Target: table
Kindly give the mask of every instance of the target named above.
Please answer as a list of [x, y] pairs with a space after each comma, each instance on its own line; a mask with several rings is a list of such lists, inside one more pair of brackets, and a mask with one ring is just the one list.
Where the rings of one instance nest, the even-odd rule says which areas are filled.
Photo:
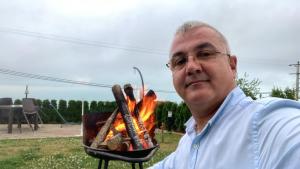
[[12, 133], [13, 118], [14, 114], [13, 109], [17, 108], [21, 108], [24, 106], [20, 105], [0, 105], [0, 109], [9, 109], [8, 122], [8, 133]]

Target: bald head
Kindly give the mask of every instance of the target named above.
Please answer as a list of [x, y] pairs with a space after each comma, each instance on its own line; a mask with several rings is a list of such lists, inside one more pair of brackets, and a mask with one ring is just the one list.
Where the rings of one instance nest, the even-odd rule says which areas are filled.
[[180, 34], [184, 34], [189, 31], [195, 28], [198, 28], [205, 27], [210, 29], [217, 33], [217, 34], [220, 39], [224, 44], [226, 48], [226, 53], [230, 54], [230, 49], [227, 41], [224, 35], [215, 28], [211, 26], [210, 25], [203, 22], [197, 21], [189, 21], [184, 23], [180, 26], [179, 26], [175, 34], [175, 36]]

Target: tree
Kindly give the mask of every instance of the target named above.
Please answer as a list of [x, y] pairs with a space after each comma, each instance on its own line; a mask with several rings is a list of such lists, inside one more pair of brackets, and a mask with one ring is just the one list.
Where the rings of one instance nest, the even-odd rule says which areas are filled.
[[251, 80], [248, 80], [248, 74], [246, 73], [245, 72], [242, 78], [238, 78], [236, 81], [237, 85], [243, 90], [246, 95], [251, 97], [251, 98], [255, 100], [256, 99], [260, 92], [260, 90], [259, 86], [261, 82], [260, 80], [256, 78]]
[[67, 116], [68, 118], [67, 107], [67, 101], [63, 100], [59, 100], [58, 105], [58, 111], [62, 117], [64, 119], [59, 118], [58, 124], [59, 123], [65, 122], [63, 121], [66, 120], [66, 117], [68, 120]]
[[74, 115], [81, 112], [79, 111], [81, 110], [78, 110], [77, 102], [74, 100], [69, 100], [68, 103], [67, 111], [66, 116], [67, 117], [65, 117], [67, 121], [70, 121], [74, 122], [76, 121], [76, 117]]
[[191, 112], [189, 110], [187, 106], [184, 102], [181, 102], [177, 107], [176, 112], [174, 114], [174, 126], [173, 128], [178, 131], [183, 132], [184, 132], [185, 128], [185, 126], [184, 125], [191, 116]]
[[99, 112], [98, 109], [97, 105], [97, 101], [91, 101], [90, 107], [90, 111], [91, 113], [95, 112]]
[[163, 106], [164, 106], [163, 102], [158, 102], [156, 107], [155, 110], [156, 125], [158, 127], [160, 127], [162, 123], [162, 114]]
[[14, 104], [22, 104], [22, 101], [20, 99], [16, 99], [14, 102]]
[[43, 119], [45, 123], [54, 123], [56, 118], [55, 117], [52, 111], [53, 110], [50, 106], [50, 101], [48, 100], [43, 100], [42, 103], [41, 108], [42, 112], [46, 114], [46, 116], [42, 117], [45, 119]]
[[272, 91], [270, 96], [275, 97], [283, 98], [288, 99], [296, 100], [296, 93], [295, 89], [292, 89], [288, 87], [285, 88], [285, 90], [283, 90], [278, 87], [274, 87], [272, 90]]
[[105, 105], [106, 112], [112, 112], [116, 109], [117, 105], [115, 101], [109, 101], [111, 102], [106, 102]]
[[[82, 113], [90, 113], [90, 111], [89, 102], [87, 101], [85, 101], [83, 102], [84, 104], [83, 108], [84, 106], [84, 112]], [[81, 106], [79, 107], [82, 109], [82, 101], [81, 103], [80, 101]], [[81, 117], [80, 115], [79, 119], [80, 121], [80, 117]], [[80, 110], [80, 112], [81, 112], [81, 111]]]
[[285, 94], [283, 90], [277, 87], [274, 87], [271, 92], [271, 95], [272, 97], [285, 98]]
[[57, 122], [61, 119], [60, 118], [56, 112], [56, 111], [58, 108], [57, 101], [53, 99], [54, 100], [50, 100], [50, 104], [52, 105], [50, 105], [52, 109], [51, 110], [51, 115], [53, 116], [53, 120], [56, 122]]
[[97, 106], [97, 110], [99, 110], [99, 112], [105, 112], [104, 107], [105, 105], [103, 101], [98, 101]]
[[297, 90], [286, 87], [284, 91], [286, 98], [289, 99], [296, 100], [296, 91]]

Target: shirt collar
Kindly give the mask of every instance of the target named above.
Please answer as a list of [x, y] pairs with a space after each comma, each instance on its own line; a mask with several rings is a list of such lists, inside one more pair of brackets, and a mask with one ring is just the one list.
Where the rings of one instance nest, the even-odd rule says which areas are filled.
[[[208, 122], [204, 128], [204, 130], [214, 125], [219, 118], [221, 118], [225, 111], [230, 109], [234, 106], [242, 99], [246, 97], [246, 96], [242, 90], [237, 86], [229, 93], [217, 111], [214, 115]], [[190, 135], [191, 134], [195, 132], [195, 127], [196, 123], [194, 118], [192, 117], [185, 123], [186, 129], [186, 133]]]

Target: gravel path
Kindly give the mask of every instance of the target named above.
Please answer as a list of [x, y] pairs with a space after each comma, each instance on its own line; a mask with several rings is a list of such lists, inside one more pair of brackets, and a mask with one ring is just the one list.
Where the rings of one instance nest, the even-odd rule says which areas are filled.
[[18, 129], [16, 124], [13, 125], [13, 129], [12, 134], [7, 133], [7, 124], [0, 124], [0, 140], [3, 139], [18, 139], [37, 138], [60, 137], [70, 137], [81, 136], [81, 125], [75, 124], [77, 125], [72, 125], [50, 124], [46, 124], [40, 125], [40, 128], [36, 131], [32, 132], [31, 128], [26, 124], [22, 124], [22, 129], [21, 133], [19, 129]]

